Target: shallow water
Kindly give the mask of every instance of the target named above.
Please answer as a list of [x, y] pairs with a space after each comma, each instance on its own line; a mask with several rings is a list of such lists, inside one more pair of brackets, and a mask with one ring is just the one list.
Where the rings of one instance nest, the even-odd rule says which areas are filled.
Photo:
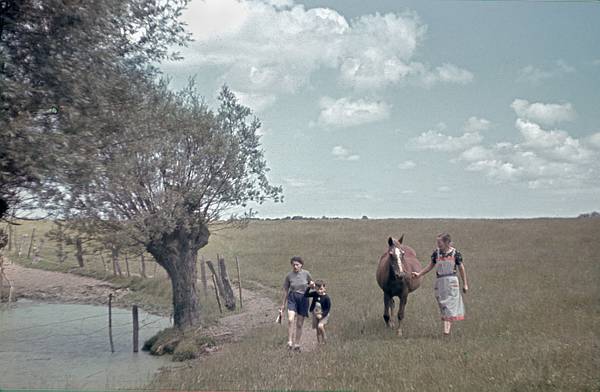
[[[106, 306], [67, 304], [48, 304], [21, 300], [6, 310], [6, 304], [0, 305], [0, 388], [29, 389], [48, 388], [71, 389], [109, 389], [142, 387], [150, 381], [154, 373], [161, 367], [169, 364], [169, 359], [151, 356], [146, 352], [133, 353], [131, 310], [113, 308], [113, 337], [115, 352], [111, 354], [108, 333], [108, 311]], [[139, 332], [140, 350], [144, 341], [160, 330], [171, 325], [168, 319], [146, 313], [139, 309]]]

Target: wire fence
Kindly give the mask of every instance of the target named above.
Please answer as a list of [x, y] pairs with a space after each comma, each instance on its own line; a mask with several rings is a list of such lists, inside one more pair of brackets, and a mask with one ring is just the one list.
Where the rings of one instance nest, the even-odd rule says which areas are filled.
[[[108, 334], [108, 321], [102, 327], [89, 331], [74, 333], [59, 333], [55, 331], [39, 336], [29, 337], [21, 339], [10, 340], [9, 343], [18, 345], [35, 343], [55, 338], [79, 338], [84, 339], [104, 333]], [[39, 328], [56, 327], [93, 319], [108, 318], [108, 314], [94, 315], [47, 323], [32, 325], [27, 327], [6, 329], [2, 329], [2, 333], [20, 333], [27, 330], [32, 330]], [[147, 313], [143, 319], [138, 322], [138, 332], [150, 326], [160, 322], [166, 322], [165, 318]], [[134, 328], [133, 318], [131, 321], [115, 324], [113, 323], [111, 327], [118, 330], [128, 327]], [[112, 338], [117, 338], [127, 334], [131, 334], [133, 330], [127, 329], [114, 334]], [[132, 316], [132, 312], [116, 312], [112, 311], [112, 316]], [[9, 351], [0, 349], [0, 353]], [[80, 328], [84, 328], [82, 325]], [[117, 352], [122, 350], [116, 350]]]

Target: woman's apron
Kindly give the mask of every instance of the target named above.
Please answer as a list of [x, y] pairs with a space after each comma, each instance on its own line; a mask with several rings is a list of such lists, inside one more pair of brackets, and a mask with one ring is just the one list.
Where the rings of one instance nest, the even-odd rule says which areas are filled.
[[447, 321], [464, 320], [464, 305], [461, 297], [458, 278], [456, 274], [455, 253], [455, 249], [451, 247], [451, 252], [443, 257], [438, 250], [437, 255], [436, 267], [437, 277], [435, 284], [435, 296], [439, 306], [442, 320]]

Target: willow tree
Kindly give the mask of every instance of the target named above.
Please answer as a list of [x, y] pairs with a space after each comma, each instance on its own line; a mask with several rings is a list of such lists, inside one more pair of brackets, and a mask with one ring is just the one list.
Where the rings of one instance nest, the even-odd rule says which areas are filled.
[[105, 131], [102, 117], [120, 105], [119, 96], [114, 94], [120, 75], [127, 70], [134, 69], [147, 75], [157, 74], [156, 63], [179, 56], [170, 49], [188, 42], [190, 35], [184, 31], [184, 24], [178, 19], [188, 0], [113, 0], [91, 1], [56, 0], [1, 0], [0, 5], [0, 220], [8, 209], [36, 208], [36, 200], [44, 208], [45, 202], [43, 197], [50, 188], [45, 183], [52, 180], [64, 160], [87, 160], [87, 153], [79, 149], [69, 150], [64, 148], [73, 138], [83, 140]]
[[94, 221], [105, 230], [114, 230], [132, 238], [143, 246], [167, 272], [171, 280], [174, 321], [175, 325], [182, 328], [196, 324], [200, 319], [200, 306], [196, 288], [197, 275], [196, 262], [197, 251], [208, 243], [211, 225], [223, 221], [234, 212], [246, 215], [249, 203], [262, 203], [267, 200], [281, 201], [281, 188], [271, 185], [267, 177], [268, 170], [257, 132], [261, 124], [248, 108], [240, 105], [231, 91], [224, 86], [219, 96], [220, 107], [214, 111], [209, 109], [192, 84], [179, 92], [171, 92], [163, 81], [157, 85], [149, 83], [132, 92], [133, 99], [124, 102], [124, 107], [115, 112], [112, 121], [120, 131], [96, 144], [98, 152], [87, 161], [87, 166], [79, 166], [74, 175], [61, 179], [62, 188], [68, 193], [61, 199], [68, 201], [66, 207], [70, 212]]

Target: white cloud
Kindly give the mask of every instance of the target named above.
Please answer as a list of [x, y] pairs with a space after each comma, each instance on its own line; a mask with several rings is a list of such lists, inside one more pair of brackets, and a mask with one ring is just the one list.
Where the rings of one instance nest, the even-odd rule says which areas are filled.
[[560, 76], [566, 74], [576, 72], [575, 68], [570, 65], [563, 60], [557, 60], [552, 67], [544, 69], [529, 65], [523, 68], [519, 71], [518, 80], [523, 81], [527, 81], [535, 84], [545, 80]]
[[517, 119], [515, 125], [520, 132], [520, 139], [518, 143], [503, 142], [488, 146], [479, 145], [471, 147], [460, 155], [460, 160], [467, 162], [466, 170], [482, 173], [496, 183], [512, 182], [525, 184], [530, 188], [574, 189], [592, 186], [600, 187], [600, 166], [591, 149], [594, 139], [593, 135], [584, 142], [569, 135], [565, 130], [545, 130], [538, 124], [521, 119]]
[[323, 97], [320, 102], [321, 111], [318, 122], [323, 125], [337, 127], [349, 127], [383, 120], [389, 118], [389, 105], [384, 102], [371, 101], [362, 99], [354, 100], [345, 97], [337, 100], [327, 97]]
[[465, 132], [471, 132], [483, 131], [489, 129], [492, 123], [488, 120], [483, 118], [479, 118], [472, 116], [465, 123], [464, 128], [463, 128]]
[[408, 145], [413, 148], [419, 150], [446, 151], [446, 152], [463, 151], [481, 142], [483, 138], [478, 132], [467, 132], [460, 136], [455, 136], [447, 135], [436, 130], [430, 130], [423, 133], [417, 137], [409, 140]]
[[284, 178], [283, 181], [289, 186], [295, 188], [313, 188], [322, 185], [322, 182], [309, 179], [295, 178]]
[[402, 170], [407, 170], [416, 167], [416, 163], [415, 162], [411, 160], [407, 160], [398, 164], [398, 168]]
[[233, 91], [236, 96], [241, 104], [250, 108], [255, 112], [261, 112], [273, 105], [275, 103], [276, 99], [275, 95], [271, 94], [250, 93], [238, 91]]
[[439, 82], [446, 82], [464, 84], [471, 82], [474, 77], [470, 71], [460, 68], [452, 64], [446, 63], [441, 66], [436, 67], [434, 70], [430, 71], [426, 70], [422, 71], [422, 79], [426, 86], [431, 86]]
[[590, 150], [582, 146], [579, 140], [572, 138], [566, 131], [560, 130], [545, 130], [537, 124], [520, 119], [516, 119], [516, 126], [520, 131], [523, 137], [523, 141], [522, 145], [536, 151], [555, 159], [565, 161], [582, 161], [590, 158], [591, 154]]
[[470, 148], [461, 153], [461, 159], [473, 162], [480, 161], [485, 161], [489, 159], [489, 157], [493, 156], [493, 152], [482, 146], [478, 145]]
[[589, 143], [592, 147], [600, 149], [600, 132], [590, 135], [588, 139]]
[[338, 145], [338, 146], [333, 147], [332, 152], [331, 152], [334, 157], [339, 160], [356, 161], [360, 159], [360, 156], [356, 154], [351, 153], [351, 151], [342, 146]]
[[539, 102], [533, 103], [523, 99], [515, 99], [511, 105], [511, 107], [519, 117], [542, 123], [542, 124], [551, 125], [560, 122], [567, 121], [571, 121], [576, 117], [576, 113], [571, 103], [568, 102], [560, 104], [552, 103], [543, 103]]
[[183, 17], [196, 40], [183, 52], [185, 64], [191, 67], [215, 66], [221, 70], [221, 78], [234, 88], [249, 92], [287, 93], [296, 91], [309, 83], [311, 75], [319, 69], [333, 70], [341, 83], [358, 88], [378, 88], [397, 83], [409, 77], [428, 79], [430, 83], [468, 83], [473, 77], [470, 72], [451, 64], [445, 64], [433, 68], [413, 60], [416, 49], [423, 41], [427, 29], [414, 12], [363, 15], [349, 20], [333, 9], [325, 8], [307, 8], [290, 0], [197, 0], [191, 2]]
[[459, 136], [454, 136], [444, 133], [447, 127], [444, 122], [438, 123], [434, 128], [422, 133], [418, 136], [413, 138], [408, 141], [408, 147], [413, 149], [420, 150], [442, 151], [451, 152], [461, 152], [479, 144], [484, 139], [479, 132], [489, 129], [492, 123], [489, 120], [473, 116], [465, 121], [463, 128], [464, 133]]

